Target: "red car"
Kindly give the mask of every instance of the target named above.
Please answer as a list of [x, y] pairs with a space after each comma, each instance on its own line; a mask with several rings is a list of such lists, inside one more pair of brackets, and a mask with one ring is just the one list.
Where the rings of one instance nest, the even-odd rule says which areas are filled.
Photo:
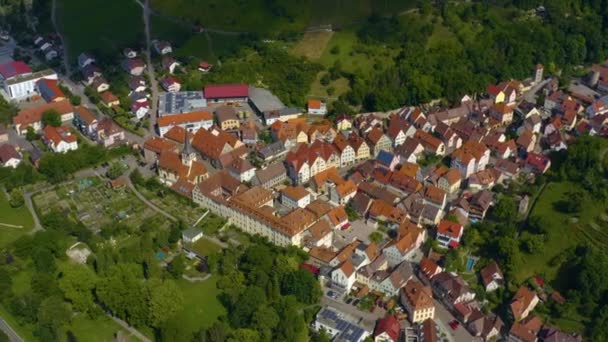
[[454, 320], [450, 322], [449, 321], [449, 325], [453, 330], [457, 330], [459, 326], [459, 322], [455, 320]]

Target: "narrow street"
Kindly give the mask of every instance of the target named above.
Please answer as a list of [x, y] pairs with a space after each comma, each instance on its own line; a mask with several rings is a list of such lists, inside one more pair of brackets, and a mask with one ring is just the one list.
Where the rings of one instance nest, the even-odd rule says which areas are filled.
[[145, 0], [145, 4], [138, 0], [135, 1], [142, 7], [144, 26], [146, 38], [146, 55], [147, 71], [150, 81], [151, 99], [151, 103], [149, 123], [149, 128], [147, 136], [151, 136], [155, 135], [155, 130], [157, 119], [158, 88], [158, 81], [157, 83], [154, 67], [152, 61], [152, 46], [150, 18], [151, 10], [149, 6], [149, 0]]
[[22, 342], [25, 340], [19, 336], [5, 320], [0, 317], [0, 330], [4, 331], [4, 332], [8, 337], [10, 342]]

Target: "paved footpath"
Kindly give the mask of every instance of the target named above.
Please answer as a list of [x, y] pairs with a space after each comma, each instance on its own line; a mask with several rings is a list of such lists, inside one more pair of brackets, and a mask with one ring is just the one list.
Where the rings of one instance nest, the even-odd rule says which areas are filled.
[[8, 337], [11, 342], [22, 342], [24, 341], [10, 326], [4, 319], [0, 318], [0, 330], [4, 331]]

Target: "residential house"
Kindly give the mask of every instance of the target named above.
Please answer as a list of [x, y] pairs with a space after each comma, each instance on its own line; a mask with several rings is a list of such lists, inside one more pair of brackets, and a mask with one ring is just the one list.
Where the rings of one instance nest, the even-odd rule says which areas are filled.
[[393, 142], [393, 147], [397, 147], [405, 142], [406, 138], [414, 136], [416, 128], [406, 120], [396, 115], [392, 115], [389, 120], [389, 124], [387, 130], [387, 134]]
[[172, 47], [170, 43], [166, 41], [155, 40], [151, 42], [157, 54], [162, 55], [164, 55], [169, 54], [173, 52]]
[[400, 301], [408, 314], [408, 318], [412, 324], [418, 324], [424, 322], [425, 320], [434, 318], [435, 308], [432, 295], [432, 290], [430, 286], [427, 286], [416, 280], [410, 279], [400, 291]]
[[56, 80], [43, 78], [37, 81], [36, 86], [38, 91], [43, 98], [47, 102], [56, 102], [61, 101], [66, 99], [66, 96], [58, 86], [58, 81]]
[[263, 114], [264, 121], [267, 126], [271, 125], [277, 121], [285, 122], [292, 119], [297, 119], [302, 112], [299, 108], [291, 108], [287, 107], [285, 108], [277, 109], [264, 111]]
[[582, 342], [582, 338], [580, 335], [573, 333], [571, 334], [563, 332], [554, 327], [548, 325], [544, 325], [540, 331], [538, 335], [540, 339], [544, 342]]
[[311, 194], [304, 188], [300, 186], [287, 186], [280, 191], [281, 197], [281, 203], [288, 208], [292, 209], [297, 207], [301, 208], [305, 208], [311, 201]]
[[200, 228], [192, 227], [187, 229], [182, 232], [182, 242], [186, 244], [193, 243], [199, 240], [203, 237], [203, 232]]
[[336, 130], [332, 126], [331, 122], [327, 120], [324, 120], [319, 123], [315, 123], [310, 126], [307, 132], [310, 144], [316, 140], [322, 140], [328, 142], [333, 142], [337, 135]]
[[527, 317], [530, 313], [536, 306], [539, 302], [539, 298], [536, 293], [524, 285], [520, 287], [514, 296], [510, 304], [511, 312], [515, 321], [519, 321]]
[[371, 154], [376, 158], [381, 151], [392, 151], [392, 142], [388, 136], [383, 133], [382, 129], [378, 128], [379, 127], [375, 127], [370, 130], [366, 137], [366, 141], [371, 149]]
[[0, 145], [0, 166], [8, 168], [15, 168], [21, 163], [22, 159], [21, 154], [17, 151], [13, 145], [8, 144]]
[[77, 106], [74, 110], [74, 117], [73, 122], [74, 126], [78, 129], [84, 134], [89, 137], [96, 137], [97, 131], [98, 121], [96, 117], [88, 108], [81, 106]]
[[120, 127], [110, 118], [107, 117], [100, 120], [96, 128], [96, 141], [103, 146], [106, 147], [114, 146], [121, 143], [125, 142], [125, 134], [124, 130]]
[[319, 100], [308, 100], [307, 105], [308, 114], [315, 115], [326, 115], [327, 113], [327, 107], [325, 103]]
[[166, 91], [172, 93], [176, 93], [180, 91], [181, 89], [181, 84], [177, 78], [171, 76], [167, 76], [160, 81], [161, 87]]
[[430, 319], [426, 319], [419, 328], [417, 332], [417, 337], [419, 342], [437, 342], [441, 341], [438, 335], [438, 328], [434, 320]]
[[110, 91], [106, 91], [102, 93], [101, 92], [100, 97], [101, 103], [105, 106], [109, 108], [111, 108], [116, 107], [120, 105], [120, 101], [119, 98]]
[[513, 324], [509, 332], [508, 339], [509, 342], [534, 342], [539, 341], [537, 337], [540, 332], [543, 325], [541, 320], [538, 316], [532, 315], [527, 318]]
[[78, 148], [77, 139], [76, 135], [72, 134], [67, 127], [55, 127], [48, 125], [43, 129], [42, 139], [45, 143], [53, 152], [60, 153], [65, 153], [72, 150], [76, 150]]
[[490, 341], [498, 338], [500, 335], [504, 327], [504, 323], [500, 317], [494, 314], [485, 315], [479, 310], [475, 309], [469, 318], [466, 328], [472, 335], [476, 337], [480, 337], [484, 341]]
[[353, 210], [361, 217], [365, 217], [373, 201], [369, 196], [361, 192], [358, 192], [353, 198], [351, 204], [350, 204]]
[[252, 184], [255, 186], [261, 186], [267, 189], [270, 189], [276, 186], [284, 183], [287, 179], [287, 175], [286, 170], [282, 162], [277, 162], [272, 164], [271, 164], [265, 168], [256, 170], [255, 174], [252, 180]]
[[379, 271], [373, 274], [369, 282], [369, 288], [373, 291], [377, 291], [381, 292], [388, 297], [398, 296], [400, 290], [413, 276], [413, 271], [410, 262], [404, 262], [399, 265], [391, 269], [384, 271]]
[[548, 157], [541, 154], [533, 153], [528, 153], [525, 162], [525, 168], [533, 172], [543, 174], [549, 169], [551, 165], [551, 161]]
[[402, 161], [412, 164], [416, 164], [419, 157], [422, 156], [425, 151], [423, 146], [420, 141], [414, 138], [407, 138], [403, 144], [395, 148], [395, 153], [401, 157]]
[[340, 162], [338, 155], [331, 144], [317, 140], [312, 145], [301, 144], [296, 151], [292, 151], [288, 153], [285, 161], [287, 166], [288, 174], [294, 183], [299, 184], [306, 183], [313, 176], [331, 167], [338, 167]]
[[89, 86], [93, 89], [98, 93], [102, 93], [106, 91], [110, 88], [110, 85], [103, 76], [98, 76], [94, 78]]
[[407, 213], [404, 211], [390, 204], [384, 200], [376, 199], [372, 203], [368, 211], [368, 216], [367, 216], [369, 224], [378, 225], [379, 223], [386, 224], [390, 228], [394, 228], [398, 227], [406, 221], [407, 217]]
[[215, 115], [217, 119], [218, 124], [221, 129], [225, 131], [239, 129], [240, 123], [237, 113], [236, 109], [232, 106], [223, 105], [215, 108]]
[[465, 303], [471, 301], [476, 297], [475, 292], [472, 291], [468, 285], [460, 276], [455, 273], [446, 272], [442, 272], [433, 277], [432, 281], [433, 292], [437, 298], [441, 300], [448, 308], [453, 309], [456, 304], [461, 303]]
[[437, 227], [436, 239], [438, 242], [440, 247], [447, 248], [456, 248], [459, 244], [463, 234], [463, 226], [458, 223], [446, 220], [442, 220]]
[[415, 133], [414, 137], [423, 147], [426, 153], [427, 153], [439, 156], [443, 156], [446, 152], [446, 148], [444, 143], [439, 139], [428, 133], [424, 131], [419, 129]]
[[411, 261], [412, 256], [420, 247], [426, 238], [426, 231], [418, 227], [414, 224], [410, 222], [406, 222], [401, 225], [397, 231], [397, 236], [383, 248], [382, 252], [385, 256], [388, 262], [391, 267], [395, 266], [405, 261]]
[[146, 88], [146, 83], [144, 78], [141, 76], [134, 76], [130, 75], [127, 82], [130, 90], [130, 94], [135, 92], [136, 93], [140, 93], [145, 91], [147, 87]]
[[206, 61], [202, 61], [199, 63], [198, 70], [204, 73], [206, 73], [210, 71], [212, 69], [213, 65]]
[[332, 281], [333, 286], [336, 286], [341, 289], [345, 291], [349, 291], [354, 283], [356, 278], [355, 269], [350, 259], [345, 260], [340, 266], [333, 270], [331, 275]]
[[499, 287], [504, 285], [504, 277], [501, 270], [496, 262], [492, 260], [487, 266], [480, 270], [480, 276], [485, 288], [486, 292], [491, 292], [497, 290]]
[[81, 69], [83, 69], [89, 65], [90, 65], [96, 62], [96, 60], [91, 54], [84, 52], [77, 57], [78, 67]]
[[233, 162], [228, 166], [228, 170], [230, 175], [242, 182], [249, 182], [255, 175], [256, 168], [246, 159], [238, 158], [234, 158]]
[[309, 127], [305, 119], [290, 119], [285, 122], [279, 121], [274, 122], [270, 127], [271, 135], [275, 141], [280, 141], [284, 143], [286, 149], [292, 149], [298, 144], [303, 144], [308, 143], [308, 136], [307, 132]]
[[73, 120], [74, 114], [74, 108], [69, 101], [65, 100], [64, 101], [52, 102], [22, 110], [15, 115], [12, 119], [16, 132], [20, 135], [25, 135], [28, 127], [32, 127], [37, 132], [42, 129], [42, 114], [52, 109], [60, 114], [62, 122], [65, 122]]
[[528, 153], [533, 151], [535, 146], [536, 146], [537, 138], [535, 134], [530, 130], [525, 129], [520, 135], [516, 141], [516, 143], [520, 151], [524, 153]]
[[140, 58], [134, 58], [130, 59], [125, 59], [122, 63], [122, 65], [123, 69], [131, 75], [136, 76], [141, 76], [145, 70], [146, 66], [145, 62]]
[[208, 103], [214, 104], [217, 103], [238, 103], [247, 102], [249, 98], [249, 86], [246, 84], [220, 84], [218, 85], [209, 85], [205, 86], [203, 90], [203, 94]]
[[209, 130], [213, 125], [213, 117], [211, 113], [207, 111], [196, 111], [186, 113], [163, 116], [157, 119], [157, 123], [159, 134], [162, 138], [170, 129], [177, 126], [186, 129], [187, 131], [195, 133], [202, 129]]
[[400, 164], [400, 156], [392, 154], [392, 153], [382, 150], [376, 157], [376, 165], [385, 170], [392, 171], [394, 171], [396, 167]]
[[373, 335], [373, 342], [399, 342], [401, 334], [401, 325], [399, 321], [395, 315], [388, 315], [383, 318], [379, 319], [376, 323]]
[[501, 125], [506, 125], [510, 124], [513, 120], [513, 107], [508, 104], [503, 102], [504, 103], [497, 103], [493, 105], [490, 109], [489, 113], [490, 117], [494, 119]]
[[451, 151], [458, 148], [462, 146], [462, 138], [448, 125], [440, 121], [435, 127], [435, 134], [437, 134], [442, 142], [445, 144], [446, 150]]
[[340, 115], [338, 115], [335, 122], [336, 124], [336, 128], [340, 131], [348, 131], [352, 129], [352, 121], [350, 117], [344, 114]]
[[470, 219], [481, 220], [484, 218], [487, 211], [492, 204], [493, 200], [492, 193], [489, 191], [485, 190], [479, 192], [475, 194], [470, 198], [469, 205], [469, 209], [468, 213]]
[[304, 237], [304, 245], [309, 248], [329, 248], [332, 246], [333, 238], [333, 230], [327, 220], [320, 220], [307, 230], [308, 236]]
[[340, 155], [340, 167], [344, 167], [349, 166], [355, 163], [356, 158], [356, 154], [348, 139], [342, 134], [338, 134], [333, 141], [333, 144], [337, 151]]
[[348, 139], [350, 144], [355, 152], [355, 161], [357, 162], [365, 160], [370, 158], [371, 152], [369, 146], [363, 138], [354, 133], [351, 133]]
[[430, 259], [424, 256], [420, 261], [418, 267], [418, 275], [423, 282], [430, 285], [432, 279], [437, 275], [443, 271], [443, 269]]
[[127, 48], [123, 49], [123, 55], [127, 58], [133, 58], [137, 57], [137, 51], [131, 48]]
[[467, 178], [474, 173], [484, 170], [489, 162], [490, 150], [482, 143], [472, 140], [468, 140], [463, 146], [452, 153], [451, 167], [458, 169], [463, 178]]
[[240, 131], [241, 141], [245, 144], [249, 146], [254, 146], [257, 144], [259, 135], [254, 123], [250, 121], [250, 124], [241, 127]]
[[167, 72], [170, 74], [173, 74], [176, 68], [180, 65], [173, 57], [169, 56], [163, 56], [161, 62], [162, 68]]
[[282, 141], [277, 141], [263, 147], [256, 151], [255, 156], [265, 163], [267, 163], [273, 160], [281, 157], [287, 154], [287, 150], [286, 150]]
[[448, 194], [454, 194], [460, 189], [461, 183], [461, 175], [459, 169], [451, 168], [446, 172], [441, 175], [437, 182], [438, 188], [444, 191]]
[[142, 102], [133, 102], [131, 105], [131, 111], [135, 117], [139, 120], [140, 120], [148, 114], [150, 110], [150, 106], [148, 101], [144, 101]]
[[357, 191], [357, 187], [353, 180], [348, 180], [338, 184], [331, 182], [327, 185], [329, 201], [335, 204], [343, 206], [347, 204], [355, 195]]
[[434, 206], [441, 210], [446, 207], [447, 197], [445, 191], [437, 187], [429, 185], [424, 188], [423, 195], [423, 203], [429, 205]]
[[91, 64], [82, 69], [81, 68], [81, 72], [83, 77], [83, 82], [86, 86], [90, 86], [96, 78], [100, 77], [102, 76], [102, 72], [100, 68], [93, 64]]

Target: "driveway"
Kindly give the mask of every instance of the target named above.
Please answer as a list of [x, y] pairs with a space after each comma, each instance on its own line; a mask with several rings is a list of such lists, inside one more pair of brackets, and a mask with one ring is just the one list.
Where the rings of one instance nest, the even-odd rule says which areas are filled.
[[453, 315], [444, 307], [442, 303], [434, 299], [435, 307], [435, 321], [441, 330], [445, 332], [449, 341], [454, 342], [470, 342], [474, 340], [474, 338], [461, 324], [456, 330], [452, 330], [448, 325], [451, 321], [455, 319]]

